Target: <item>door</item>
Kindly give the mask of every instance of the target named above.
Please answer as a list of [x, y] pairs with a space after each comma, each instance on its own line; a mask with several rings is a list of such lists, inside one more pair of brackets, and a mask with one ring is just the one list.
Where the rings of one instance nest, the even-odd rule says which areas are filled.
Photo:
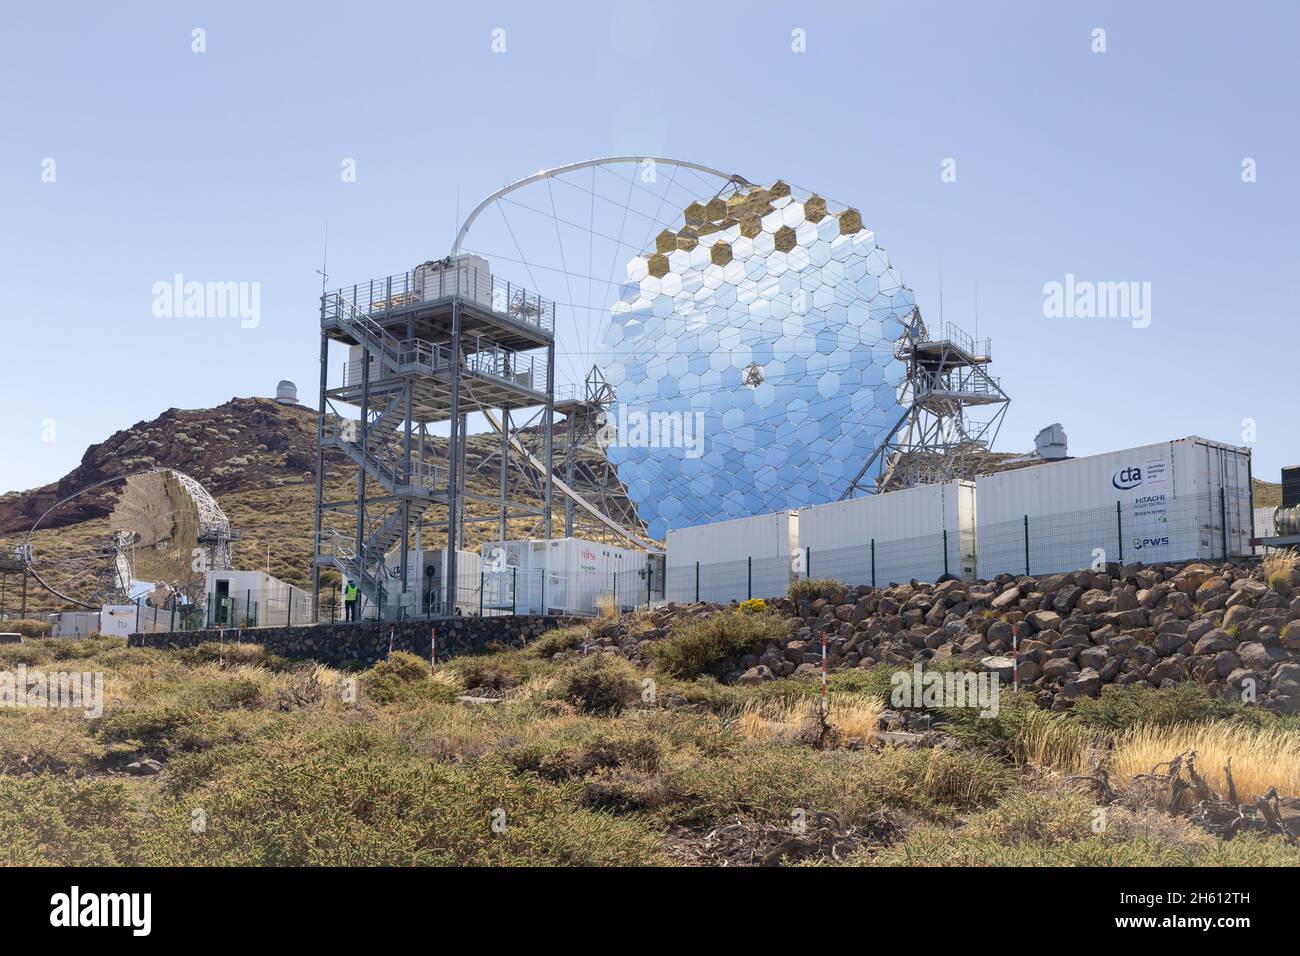
[[213, 623], [218, 626], [226, 626], [229, 622], [230, 599], [229, 594], [229, 580], [219, 579], [215, 583], [215, 594]]

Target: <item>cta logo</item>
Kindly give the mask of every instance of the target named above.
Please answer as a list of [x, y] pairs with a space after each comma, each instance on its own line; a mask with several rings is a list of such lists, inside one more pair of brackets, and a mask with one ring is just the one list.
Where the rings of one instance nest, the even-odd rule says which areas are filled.
[[1128, 490], [1139, 486], [1143, 481], [1143, 469], [1139, 466], [1127, 466], [1114, 471], [1112, 478], [1112, 486], [1119, 490]]

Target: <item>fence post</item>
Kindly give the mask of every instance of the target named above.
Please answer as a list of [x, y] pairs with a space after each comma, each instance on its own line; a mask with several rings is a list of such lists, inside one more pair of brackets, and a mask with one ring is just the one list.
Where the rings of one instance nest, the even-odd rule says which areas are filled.
[[1116, 505], [1117, 531], [1117, 536], [1119, 552], [1119, 563], [1122, 565], [1124, 561], [1123, 548], [1122, 504], [1118, 499]]
[[480, 574], [479, 603], [479, 616], [483, 617], [484, 601], [484, 595], [483, 595], [485, 580], [485, 573], [481, 570]]
[[646, 593], [646, 602], [647, 610], [649, 610], [652, 600], [652, 568], [648, 562], [645, 569], [646, 573], [647, 588]]
[[805, 547], [805, 558], [806, 576], [809, 580], [812, 578], [811, 569], [811, 547]]
[[942, 531], [943, 541], [943, 552], [944, 574], [945, 576], [949, 574], [948, 536], [948, 532], [946, 528]]
[[140, 633], [140, 598], [136, 598], [136, 609], [137, 607], [136, 624], [135, 629], [136, 633]]
[[173, 597], [169, 623], [169, 631], [175, 631], [176, 600], [175, 597]]
[[291, 588], [287, 595], [286, 622], [286, 627], [291, 626], [292, 618], [292, 609], [293, 593]]
[[875, 540], [873, 537], [870, 542], [871, 568], [871, 584], [874, 589], [876, 586], [876, 551]]
[[1026, 513], [1024, 516], [1024, 540], [1025, 562], [1025, 575], [1030, 576], [1030, 555], [1029, 532], [1029, 517]]
[[246, 607], [245, 619], [246, 626], [251, 620], [251, 589], [246, 589]]
[[517, 615], [517, 575], [518, 571], [517, 567], [512, 567], [512, 613]]
[[1219, 491], [1220, 505], [1221, 530], [1222, 534], [1223, 560], [1228, 561], [1228, 532], [1226, 510], [1226, 488], [1221, 486]]
[[747, 599], [753, 599], [752, 588], [752, 555], [747, 557]]
[[695, 602], [698, 603], [700, 599], [700, 564], [698, 560], [695, 564]]

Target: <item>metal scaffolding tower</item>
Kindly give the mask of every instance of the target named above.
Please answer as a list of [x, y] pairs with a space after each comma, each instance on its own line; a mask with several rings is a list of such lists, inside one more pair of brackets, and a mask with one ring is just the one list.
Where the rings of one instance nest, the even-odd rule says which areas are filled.
[[[907, 378], [903, 391], [904, 412], [843, 493], [841, 500], [863, 493], [881, 493], [922, 484], [976, 477], [975, 453], [989, 450], [995, 439], [1010, 400], [997, 379], [986, 372], [992, 356], [989, 339], [977, 341], [952, 323], [945, 323], [941, 331], [930, 333], [916, 309], [894, 355], [907, 364]], [[989, 408], [992, 415], [983, 421], [973, 420], [967, 412], [976, 407]], [[881, 463], [873, 488], [867, 485], [876, 463]]]
[[[314, 536], [313, 618], [319, 618], [320, 568], [331, 567], [356, 584], [382, 617], [455, 614], [458, 603], [457, 549], [465, 545], [465, 522], [529, 517], [539, 522], [550, 537], [553, 458], [554, 303], [490, 275], [486, 261], [472, 255], [424, 263], [408, 272], [325, 293], [321, 300], [320, 393]], [[541, 506], [511, 496], [511, 411], [540, 408]], [[446, 525], [445, 570], [439, 597], [424, 609], [407, 590], [413, 527], [418, 548], [422, 527]], [[477, 412], [501, 430], [500, 477], [495, 496], [467, 489], [467, 419]], [[355, 495], [339, 501], [325, 500], [325, 457], [328, 449], [339, 449], [356, 466]], [[329, 342], [346, 344], [350, 353], [340, 381], [330, 382]], [[445, 422], [449, 429], [445, 457], [432, 454], [429, 427]], [[355, 416], [340, 413], [341, 405], [357, 409]], [[486, 514], [468, 515], [470, 504]], [[396, 546], [396, 562], [384, 560]]]

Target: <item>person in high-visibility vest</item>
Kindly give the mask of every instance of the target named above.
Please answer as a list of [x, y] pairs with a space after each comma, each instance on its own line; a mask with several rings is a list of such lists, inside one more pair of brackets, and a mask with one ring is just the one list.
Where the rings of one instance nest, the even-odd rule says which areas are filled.
[[358, 596], [358, 587], [353, 581], [347, 581], [345, 585], [344, 592], [346, 616], [346, 621], [351, 622], [356, 621], [356, 616]]

